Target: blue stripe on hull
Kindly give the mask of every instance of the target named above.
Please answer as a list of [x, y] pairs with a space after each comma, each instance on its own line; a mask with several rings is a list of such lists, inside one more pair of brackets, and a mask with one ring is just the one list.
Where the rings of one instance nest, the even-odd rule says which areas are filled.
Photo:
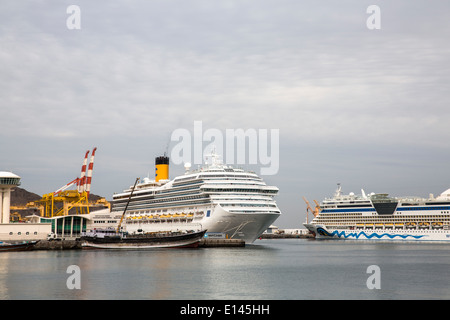
[[358, 239], [363, 236], [368, 239], [370, 239], [375, 238], [380, 239], [385, 236], [386, 236], [391, 239], [399, 238], [404, 239], [410, 238], [410, 237], [414, 239], [420, 239], [424, 237], [423, 235], [416, 235], [418, 236], [406, 234], [405, 235], [397, 234], [390, 234], [386, 233], [380, 234], [375, 233], [367, 234], [363, 231], [359, 232], [360, 233], [352, 232], [347, 234], [343, 231], [339, 232], [336, 230], [332, 232], [331, 233], [322, 228], [317, 228], [317, 231], [320, 235], [325, 236], [343, 238], [345, 239], [352, 238]]

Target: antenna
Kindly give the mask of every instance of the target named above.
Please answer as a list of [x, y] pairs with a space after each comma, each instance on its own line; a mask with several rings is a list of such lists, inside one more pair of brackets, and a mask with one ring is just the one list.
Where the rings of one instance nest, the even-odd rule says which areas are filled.
[[341, 196], [341, 184], [339, 183], [337, 183], [337, 189], [335, 195], [336, 198]]

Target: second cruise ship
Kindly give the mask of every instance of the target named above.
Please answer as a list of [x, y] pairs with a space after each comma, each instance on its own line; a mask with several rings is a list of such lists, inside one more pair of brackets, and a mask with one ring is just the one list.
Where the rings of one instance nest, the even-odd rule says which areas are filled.
[[413, 197], [390, 197], [386, 194], [367, 194], [361, 189], [361, 196], [350, 193], [346, 195], [342, 193], [340, 184], [333, 198], [323, 200], [322, 204], [317, 204], [313, 220], [303, 225], [319, 239], [381, 240], [424, 241], [450, 241], [450, 188], [435, 198], [431, 193], [428, 199]]
[[113, 195], [111, 214], [117, 216], [125, 212], [123, 223], [124, 229], [131, 234], [166, 231], [207, 230], [207, 236], [224, 236], [235, 239], [241, 239], [248, 243], [252, 243], [279, 217], [281, 213], [274, 199], [279, 189], [274, 186], [269, 186], [255, 173], [223, 164], [216, 153], [211, 153], [209, 162], [199, 169], [191, 170], [190, 165], [185, 165], [185, 174], [169, 180], [169, 158], [165, 156], [157, 157], [155, 161], [155, 181], [145, 177], [135, 185], [119, 193]]

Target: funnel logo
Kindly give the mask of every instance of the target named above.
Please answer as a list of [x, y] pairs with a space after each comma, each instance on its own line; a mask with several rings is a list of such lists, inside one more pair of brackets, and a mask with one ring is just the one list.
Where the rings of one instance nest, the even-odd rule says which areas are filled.
[[192, 163], [195, 165], [200, 165], [204, 163], [204, 156], [208, 155], [213, 149], [218, 154], [223, 156], [225, 164], [230, 165], [260, 165], [260, 175], [274, 175], [278, 173], [279, 167], [279, 129], [226, 129], [224, 132], [218, 129], [210, 128], [204, 131], [202, 121], [194, 121], [193, 135], [189, 130], [182, 128], [177, 129], [172, 132], [171, 139], [172, 142], [177, 142], [171, 151], [171, 158], [174, 164], [179, 165], [185, 163]]

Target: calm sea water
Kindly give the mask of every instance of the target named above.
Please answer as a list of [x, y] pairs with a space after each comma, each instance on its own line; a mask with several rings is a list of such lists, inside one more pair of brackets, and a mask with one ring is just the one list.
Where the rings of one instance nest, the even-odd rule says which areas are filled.
[[[0, 253], [0, 299], [194, 299], [198, 300], [267, 299], [435, 299], [450, 299], [450, 244], [408, 243], [378, 243], [358, 241], [322, 241], [302, 239], [278, 239], [274, 240], [260, 240], [243, 248], [215, 248], [138, 251], [42, 251]], [[73, 274], [66, 271], [71, 264], [79, 267], [81, 289], [68, 289], [66, 281]], [[377, 265], [379, 269], [380, 289], [368, 289], [366, 282], [371, 275], [366, 270], [371, 265]]]

